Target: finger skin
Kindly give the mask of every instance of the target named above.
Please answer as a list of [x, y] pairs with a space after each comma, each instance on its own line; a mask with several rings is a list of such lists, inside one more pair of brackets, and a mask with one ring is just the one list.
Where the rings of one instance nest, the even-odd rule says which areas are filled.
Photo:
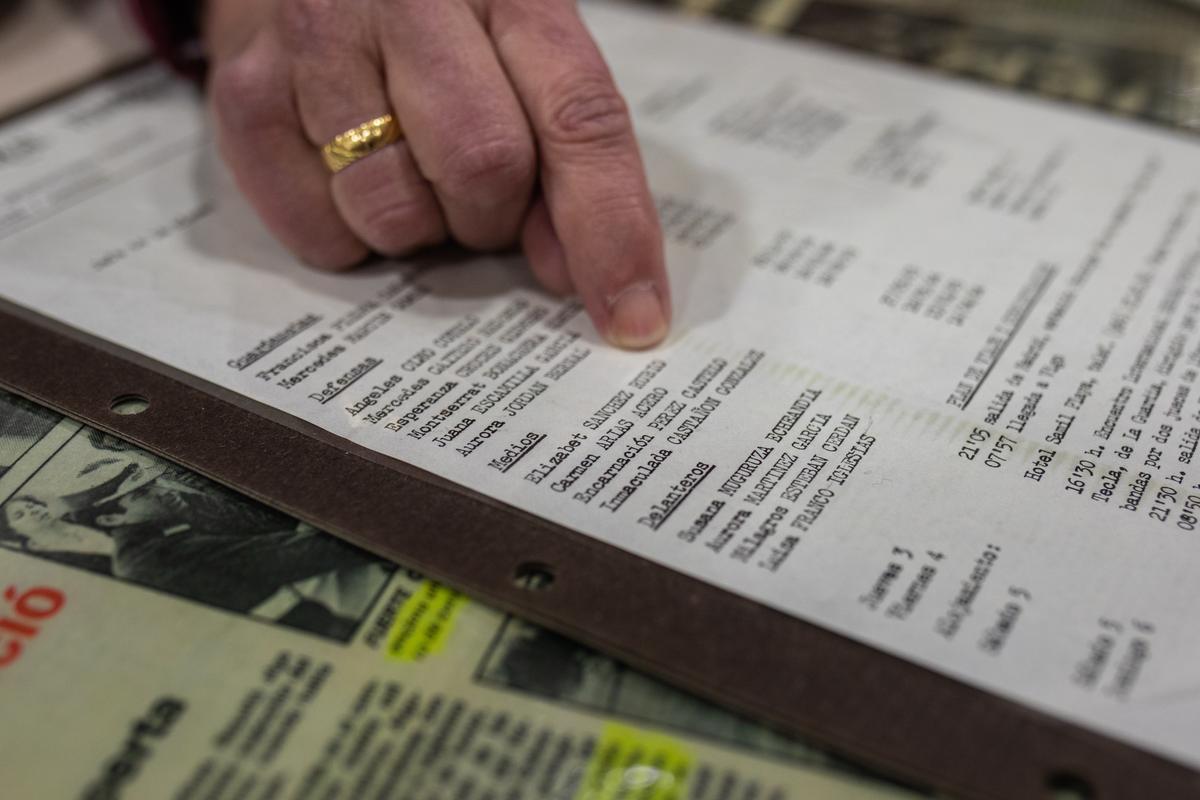
[[207, 0], [203, 4], [201, 18], [205, 49], [211, 63], [219, 63], [238, 54], [246, 49], [258, 32], [270, 24], [277, 9], [276, 0]]
[[369, 251], [343, 220], [330, 192], [328, 171], [320, 160], [319, 154], [304, 136], [292, 96], [290, 76], [281, 48], [273, 37], [265, 33], [254, 38], [244, 50], [215, 63], [210, 77], [209, 90], [220, 150], [237, 183], [273, 235], [298, 257], [319, 268], [334, 269], [348, 268], [364, 259]]
[[617, 345], [638, 348], [654, 345], [667, 334], [670, 306], [661, 235], [654, 204], [647, 185], [629, 114], [607, 67], [570, 0], [495, 0], [487, 5], [487, 24], [502, 60], [531, 121], [540, 154], [541, 186], [555, 231], [562, 243], [571, 280], [598, 329]]
[[574, 288], [567, 266], [565, 252], [551, 221], [544, 199], [539, 196], [534, 202], [524, 222], [522, 232], [522, 248], [530, 264], [531, 270], [545, 289], [555, 295], [564, 296], [573, 294]]
[[520, 104], [478, 16], [463, 0], [395, 0], [374, 6], [389, 94], [407, 133], [407, 140], [420, 170], [433, 186], [452, 234], [459, 242], [476, 249], [495, 249], [516, 243], [536, 179], [536, 154], [532, 135]]
[[[302, 10], [261, 30], [244, 49], [214, 48], [213, 101], [223, 151], [241, 187], [276, 236], [306, 260], [328, 267], [349, 267], [366, 255], [365, 239], [381, 250], [395, 251], [440, 238], [446, 227], [467, 246], [486, 248], [506, 245], [519, 234], [540, 279], [555, 292], [575, 287], [600, 331], [617, 344], [634, 348], [652, 345], [665, 336], [670, 306], [659, 228], [626, 109], [603, 60], [569, 0], [360, 0], [352, 6], [332, 0], [283, 0], [280, 8]], [[377, 112], [357, 113], [357, 107], [378, 107], [378, 83], [368, 80], [369, 64], [383, 62], [388, 99], [407, 134], [407, 147], [389, 147], [329, 178], [316, 150], [319, 144]], [[429, 220], [418, 175], [426, 177], [443, 212], [442, 222], [406, 239], [395, 231], [421, 231], [411, 217]], [[535, 182], [535, 153], [541, 153], [539, 185], [544, 205], [528, 207]], [[368, 21], [366, 31], [344, 24], [346, 18]], [[302, 111], [291, 89], [300, 81]]]
[[405, 255], [421, 248], [439, 244], [447, 238], [447, 229], [443, 214], [430, 185], [420, 173], [405, 142], [397, 142], [343, 169], [332, 178], [331, 187], [336, 205], [343, 217], [354, 231], [377, 252], [391, 256]]
[[[316, 149], [366, 121], [392, 112], [375, 43], [375, 34], [368, 30], [364, 16], [345, 13], [344, 6], [330, 0], [290, 0], [281, 4], [277, 20], [284, 45], [293, 58], [292, 72], [298, 109], [306, 136]], [[397, 142], [367, 156], [328, 177], [336, 207], [351, 230], [376, 252], [396, 256], [443, 241], [447, 233], [442, 211], [428, 181], [420, 174], [406, 142]]]

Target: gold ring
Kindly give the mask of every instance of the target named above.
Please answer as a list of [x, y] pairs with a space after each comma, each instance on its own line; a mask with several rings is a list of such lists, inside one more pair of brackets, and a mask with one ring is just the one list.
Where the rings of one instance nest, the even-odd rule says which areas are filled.
[[337, 136], [322, 148], [322, 154], [326, 164], [332, 172], [336, 173], [358, 160], [403, 138], [400, 127], [392, 114], [385, 114], [362, 124]]

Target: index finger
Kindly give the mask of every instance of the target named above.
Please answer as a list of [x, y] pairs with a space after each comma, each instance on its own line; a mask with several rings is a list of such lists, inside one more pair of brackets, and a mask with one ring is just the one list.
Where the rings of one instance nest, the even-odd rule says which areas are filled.
[[601, 333], [621, 347], [644, 348], [659, 343], [667, 332], [670, 308], [661, 233], [627, 108], [599, 51], [570, 0], [495, 0], [489, 7], [488, 25], [495, 45], [531, 121], [539, 149], [542, 190], [553, 226], [563, 245], [567, 270], [584, 304]]

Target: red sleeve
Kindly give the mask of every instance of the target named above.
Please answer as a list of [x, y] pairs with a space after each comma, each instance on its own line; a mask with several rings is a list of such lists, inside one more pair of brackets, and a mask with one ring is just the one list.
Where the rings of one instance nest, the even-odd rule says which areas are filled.
[[157, 55], [181, 74], [196, 81], [203, 80], [206, 64], [199, 36], [200, 26], [199, 22], [202, 0], [128, 0], [131, 10], [154, 47]]

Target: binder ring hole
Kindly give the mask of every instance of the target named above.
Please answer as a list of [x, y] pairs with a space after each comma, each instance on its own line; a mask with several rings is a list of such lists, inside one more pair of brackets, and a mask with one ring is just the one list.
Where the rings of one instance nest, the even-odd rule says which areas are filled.
[[1048, 797], [1052, 800], [1094, 800], [1096, 794], [1091, 784], [1079, 775], [1069, 771], [1057, 771], [1049, 774], [1046, 779], [1046, 787], [1049, 791]]
[[116, 397], [112, 400], [110, 405], [110, 409], [113, 413], [124, 416], [136, 415], [141, 413], [148, 409], [149, 405], [149, 400], [142, 396], [134, 394], [127, 394]]
[[531, 591], [544, 591], [550, 588], [555, 580], [554, 572], [550, 566], [536, 562], [526, 562], [518, 566], [514, 574], [513, 583], [519, 587]]

